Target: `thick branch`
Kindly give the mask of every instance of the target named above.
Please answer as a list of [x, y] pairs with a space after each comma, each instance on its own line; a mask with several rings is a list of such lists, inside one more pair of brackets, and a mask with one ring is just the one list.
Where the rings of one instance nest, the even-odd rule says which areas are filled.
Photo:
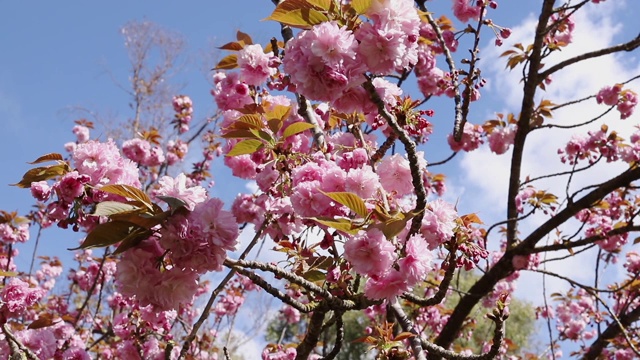
[[465, 296], [460, 300], [440, 334], [436, 342], [439, 345], [446, 348], [454, 341], [463, 323], [473, 307], [487, 294], [491, 291], [499, 281], [513, 272], [512, 258], [516, 255], [525, 255], [534, 252], [535, 245], [548, 234], [574, 216], [581, 210], [589, 207], [619, 187], [625, 186], [640, 178], [640, 166], [628, 170], [604, 183], [599, 186], [579, 200], [569, 205], [535, 230], [516, 247], [507, 250], [502, 258], [474, 284]]
[[316, 310], [312, 315], [308, 327], [307, 332], [303, 341], [299, 344], [297, 348], [297, 352], [295, 360], [307, 360], [312, 350], [316, 347], [319, 338], [322, 332], [322, 327], [325, 315], [325, 311], [321, 310]]
[[545, 79], [550, 75], [562, 69], [575, 63], [594, 58], [618, 52], [625, 51], [632, 51], [639, 47], [640, 47], [640, 35], [628, 42], [610, 47], [582, 54], [566, 60], [559, 63], [551, 67], [539, 75], [539, 79]]
[[594, 360], [599, 357], [605, 347], [609, 344], [610, 340], [614, 339], [622, 333], [622, 329], [629, 327], [634, 322], [640, 319], [640, 307], [636, 307], [634, 310], [619, 317], [619, 323], [613, 321], [592, 344], [587, 352], [582, 359], [589, 360]]
[[[511, 171], [509, 181], [507, 219], [517, 219], [517, 214], [516, 197], [520, 188], [520, 182], [521, 168], [524, 151], [525, 141], [530, 129], [530, 120], [534, 110], [534, 98], [539, 80], [538, 71], [542, 58], [542, 50], [544, 43], [544, 36], [549, 19], [553, 11], [554, 0], [545, 0], [542, 6], [536, 30], [535, 38], [528, 65], [528, 75], [525, 80], [520, 115], [514, 142], [514, 148], [511, 161]], [[517, 221], [512, 221], [507, 224], [507, 249], [513, 245], [516, 239], [517, 227]]]

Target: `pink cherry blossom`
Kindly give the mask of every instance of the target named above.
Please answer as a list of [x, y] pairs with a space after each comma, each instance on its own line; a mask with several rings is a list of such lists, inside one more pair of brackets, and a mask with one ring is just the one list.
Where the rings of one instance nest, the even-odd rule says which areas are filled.
[[373, 275], [377, 276], [388, 272], [397, 257], [395, 250], [395, 246], [388, 241], [380, 230], [374, 228], [347, 241], [344, 246], [345, 252], [345, 257], [352, 265], [355, 271], [363, 275]]
[[397, 154], [392, 155], [394, 156], [384, 158], [377, 167], [377, 172], [380, 177], [380, 182], [387, 192], [394, 192], [399, 197], [413, 193], [412, 179], [409, 161]]
[[185, 202], [188, 210], [193, 210], [196, 204], [203, 202], [207, 199], [207, 194], [206, 189], [198, 185], [195, 185], [191, 183], [184, 173], [181, 173], [174, 178], [168, 176], [164, 176], [158, 180], [158, 187], [151, 192], [152, 196], [167, 196], [177, 198]]
[[364, 66], [356, 57], [356, 50], [357, 44], [353, 34], [344, 27], [339, 27], [335, 22], [324, 22], [300, 33], [287, 43], [287, 47], [283, 61], [284, 71], [290, 75], [291, 82], [295, 85], [298, 92], [310, 99], [320, 101], [333, 101], [339, 98], [343, 92], [352, 87], [359, 86], [363, 81]]
[[270, 56], [264, 53], [262, 46], [258, 44], [247, 45], [237, 53], [238, 58], [237, 62], [240, 69], [240, 73], [243, 80], [246, 84], [257, 86], [265, 82], [271, 75], [275, 75], [276, 69], [270, 66]]

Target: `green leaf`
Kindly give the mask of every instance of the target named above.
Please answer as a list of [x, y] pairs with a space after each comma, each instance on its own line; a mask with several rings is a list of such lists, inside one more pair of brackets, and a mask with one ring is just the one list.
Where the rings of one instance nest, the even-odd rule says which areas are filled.
[[330, 192], [328, 193], [322, 192], [327, 196], [339, 203], [346, 206], [359, 216], [363, 218], [367, 217], [368, 213], [365, 203], [359, 196], [353, 193], [347, 192]]
[[356, 11], [356, 13], [360, 15], [365, 13], [369, 8], [371, 6], [372, 0], [352, 0], [350, 4], [352, 8]]
[[50, 153], [42, 156], [32, 162], [29, 162], [29, 164], [36, 164], [49, 161], [62, 161], [63, 159], [62, 155], [57, 153]]
[[133, 235], [138, 234], [142, 231], [148, 233], [147, 237], [151, 235], [151, 232], [132, 223], [123, 221], [112, 221], [106, 223], [97, 225], [87, 236], [82, 244], [77, 248], [70, 249], [70, 250], [85, 249], [99, 247], [104, 247], [115, 244], [128, 238]]
[[238, 67], [237, 60], [237, 55], [235, 54], [230, 54], [222, 59], [214, 68], [214, 70], [229, 70]]
[[406, 226], [408, 220], [404, 219], [402, 220], [392, 220], [385, 223], [380, 223], [372, 225], [372, 227], [376, 228], [383, 232], [387, 240], [391, 240], [401, 232]]
[[321, 218], [309, 218], [319, 223], [335, 229], [341, 231], [351, 234], [357, 234], [360, 230], [358, 227], [354, 226], [351, 220], [347, 219], [322, 218]]
[[305, 131], [314, 127], [314, 125], [304, 122], [296, 122], [291, 124], [284, 130], [283, 134], [282, 139], [285, 140], [289, 137]]
[[302, 274], [302, 277], [309, 281], [314, 282], [326, 280], [327, 277], [326, 274], [318, 270], [314, 269], [312, 269]]
[[28, 170], [23, 176], [22, 180], [17, 183], [11, 185], [23, 188], [29, 188], [33, 182], [35, 182], [47, 180], [66, 174], [69, 170], [68, 164], [64, 163], [45, 167], [38, 167]]
[[235, 156], [247, 154], [252, 154], [260, 149], [265, 145], [262, 141], [254, 139], [246, 139], [248, 140], [243, 140], [235, 144], [231, 150], [225, 156]]
[[136, 200], [140, 202], [149, 209], [153, 211], [153, 205], [151, 200], [146, 193], [132, 186], [120, 184], [113, 185], [107, 185], [98, 189], [108, 193], [119, 195], [131, 199]]
[[133, 212], [137, 210], [141, 210], [140, 208], [134, 205], [129, 204], [115, 201], [104, 201], [97, 204], [94, 213], [91, 215], [98, 216], [110, 216], [115, 214]]
[[256, 137], [265, 141], [269, 143], [274, 143], [274, 139], [273, 138], [268, 132], [262, 130], [256, 129], [251, 129], [250, 132], [256, 136]]

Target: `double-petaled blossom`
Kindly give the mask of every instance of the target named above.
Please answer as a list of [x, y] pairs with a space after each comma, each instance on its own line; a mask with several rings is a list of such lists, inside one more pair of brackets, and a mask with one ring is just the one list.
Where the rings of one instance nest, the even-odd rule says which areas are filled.
[[92, 140], [78, 145], [72, 153], [73, 164], [79, 174], [90, 176], [89, 184], [100, 187], [101, 186], [111, 184], [119, 184], [130, 185], [136, 187], [140, 187], [139, 172], [135, 163], [122, 157], [118, 148], [113, 140], [111, 139], [104, 143]]
[[175, 266], [199, 273], [222, 270], [222, 265], [226, 256], [226, 252], [235, 250], [237, 244], [238, 228], [235, 217], [228, 211], [222, 209], [223, 203], [220, 199], [212, 198], [204, 202], [196, 204], [192, 212], [186, 214], [177, 214], [167, 221], [161, 230], [160, 244], [165, 249], [170, 251], [169, 256]]
[[300, 33], [299, 35], [287, 43], [287, 47], [283, 61], [284, 71], [289, 74], [291, 83], [295, 85], [298, 92], [311, 100], [324, 101], [333, 101], [340, 98], [345, 91], [353, 87], [357, 87], [365, 81], [363, 75], [365, 67], [361, 60], [357, 58], [356, 53], [357, 43], [352, 32], [344, 27], [340, 27], [334, 22], [324, 22]]
[[264, 53], [262, 46], [257, 44], [243, 46], [245, 47], [237, 53], [237, 63], [240, 69], [240, 73], [241, 77], [246, 84], [257, 86], [265, 82], [270, 76], [275, 75], [276, 71], [272, 57]]

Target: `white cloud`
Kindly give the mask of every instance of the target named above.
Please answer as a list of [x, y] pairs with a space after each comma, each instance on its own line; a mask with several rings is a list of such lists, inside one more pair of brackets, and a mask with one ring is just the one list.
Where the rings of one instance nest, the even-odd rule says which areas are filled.
[[[485, 147], [463, 156], [459, 163], [459, 175], [453, 179], [456, 188], [464, 188], [464, 206], [478, 209], [482, 219], [487, 223], [503, 220], [506, 213], [507, 184], [511, 158], [510, 153], [498, 157]], [[580, 62], [553, 75], [553, 81], [546, 92], [539, 91], [537, 101], [544, 97], [558, 104], [595, 94], [601, 87], [624, 81], [640, 73], [640, 64], [629, 61], [625, 53]], [[637, 122], [632, 119], [620, 120], [618, 112], [614, 110], [601, 120], [582, 128], [567, 130], [541, 130], [533, 132], [527, 139], [522, 172], [522, 178], [528, 175], [536, 176], [569, 170], [568, 166], [560, 162], [557, 152], [574, 133], [586, 134], [587, 130], [599, 129], [604, 122], [626, 139], [632, 133]], [[546, 69], [563, 60], [580, 54], [614, 45], [614, 39], [619, 35], [625, 39], [622, 24], [616, 22], [615, 14], [625, 6], [622, 2], [608, 2], [579, 11], [575, 18], [576, 26], [572, 44], [544, 60]], [[506, 58], [499, 61], [486, 61], [481, 64], [483, 73], [489, 80], [488, 95], [502, 101], [495, 108], [505, 108], [517, 114], [522, 100], [521, 70], [505, 71]], [[580, 281], [586, 281], [592, 278], [594, 269], [594, 251], [562, 261], [548, 264], [548, 270], [557, 272]], [[553, 122], [557, 124], [579, 124], [596, 116], [607, 110], [606, 106], [597, 104], [594, 98], [573, 106], [569, 106], [554, 112]], [[483, 59], [494, 59], [513, 44], [518, 42], [526, 46], [532, 41], [536, 18], [529, 17], [513, 28], [513, 33], [507, 44], [500, 48], [491, 45], [482, 50]], [[596, 168], [572, 179], [570, 191], [575, 191], [588, 185], [600, 182], [623, 170], [625, 165], [610, 165]], [[541, 276], [524, 274], [519, 283], [519, 295], [539, 303], [541, 299]], [[567, 177], [556, 177], [535, 183], [536, 188], [548, 190], [564, 198]], [[520, 226], [522, 238], [545, 220], [540, 216]], [[567, 287], [566, 282], [547, 278], [547, 294]], [[496, 248], [499, 242], [495, 241], [491, 248]], [[560, 252], [551, 256], [560, 256]]]

